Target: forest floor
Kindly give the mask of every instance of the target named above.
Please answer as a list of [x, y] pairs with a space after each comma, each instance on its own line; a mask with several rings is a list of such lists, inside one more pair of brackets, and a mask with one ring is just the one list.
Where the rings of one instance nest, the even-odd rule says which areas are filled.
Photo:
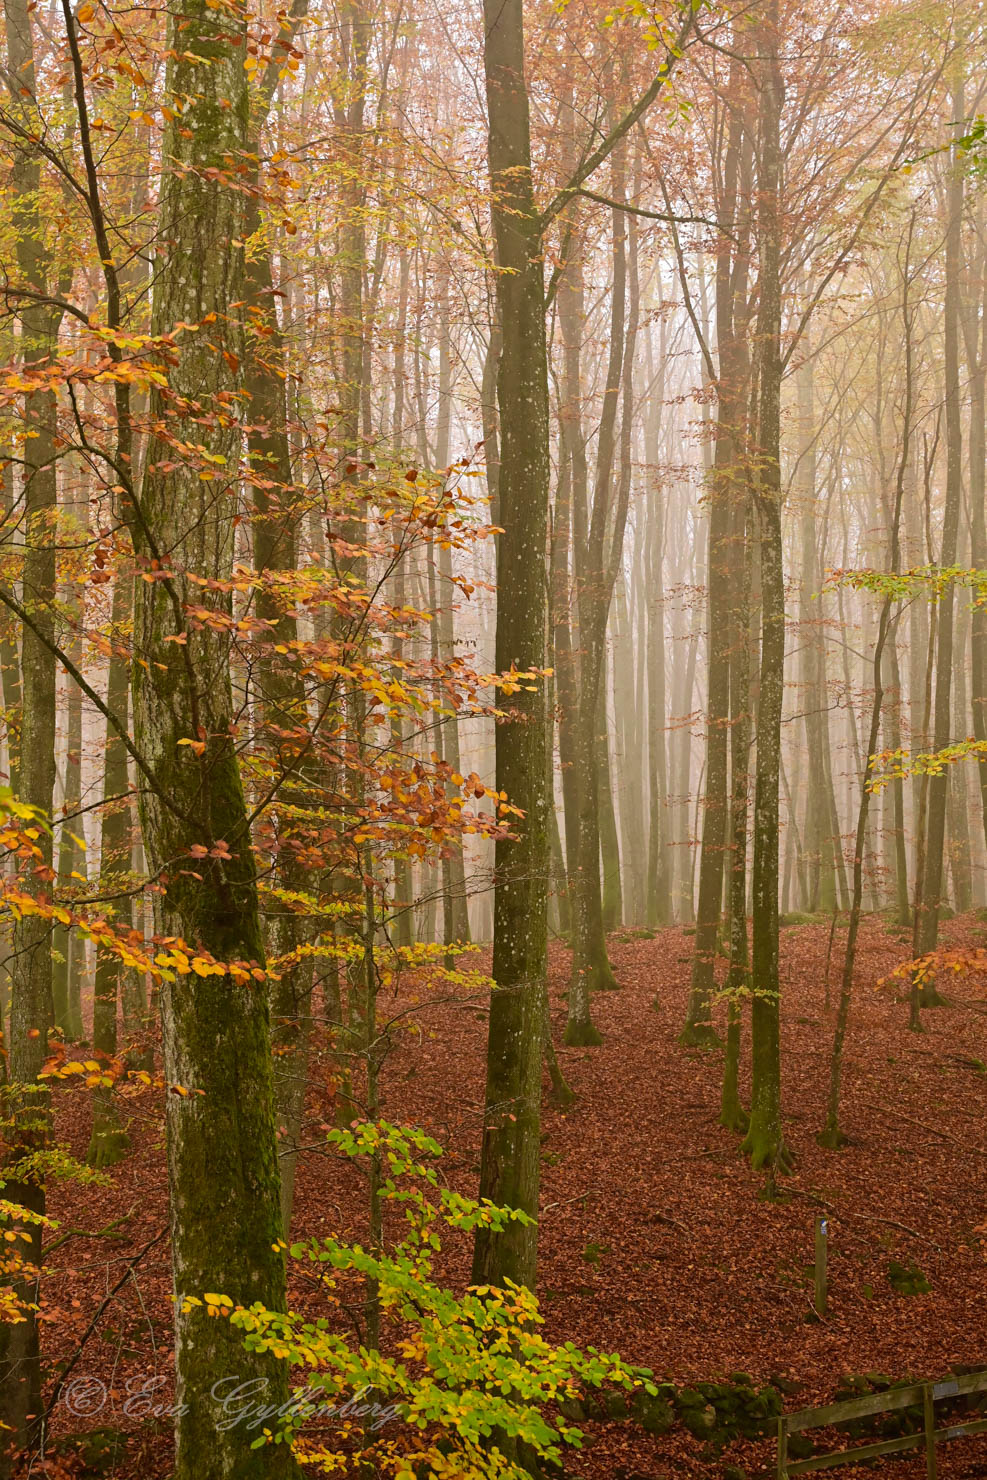
[[[679, 1384], [740, 1372], [784, 1386], [788, 1410], [831, 1402], [843, 1375], [879, 1371], [893, 1378], [938, 1379], [955, 1364], [987, 1369], [987, 1027], [981, 981], [948, 982], [949, 1005], [924, 1012], [925, 1033], [910, 1033], [900, 983], [877, 990], [875, 984], [910, 952], [901, 932], [876, 915], [863, 924], [843, 1085], [842, 1124], [850, 1143], [840, 1152], [819, 1149], [844, 930], [836, 931], [827, 1009], [823, 981], [829, 929], [819, 922], [782, 929], [784, 1127], [796, 1164], [779, 1200], [764, 1199], [764, 1175], [751, 1173], [732, 1134], [717, 1125], [722, 1051], [687, 1050], [677, 1045], [688, 989], [691, 937], [678, 927], [648, 938], [612, 936], [610, 953], [622, 989], [593, 999], [602, 1047], [558, 1052], [578, 1100], [567, 1113], [544, 1104], [539, 1289], [549, 1336], [616, 1352]], [[150, 1373], [165, 1378], [158, 1402], [170, 1395], [170, 1313], [167, 1244], [150, 1248], [90, 1334], [52, 1418], [55, 1437], [109, 1427], [127, 1434], [126, 1449], [100, 1464], [93, 1443], [83, 1473], [159, 1480], [168, 1474], [169, 1423], [127, 1416], [122, 1405]], [[46, 1290], [46, 1356], [71, 1358], [104, 1297], [166, 1221], [166, 1185], [160, 1091], [149, 1090], [129, 1106], [135, 1149], [112, 1173], [112, 1187], [56, 1184], [49, 1207], [63, 1229], [98, 1230], [123, 1217], [118, 1241], [77, 1236], [56, 1249]], [[481, 1000], [420, 1007], [414, 1031], [401, 1033], [384, 1071], [382, 1115], [425, 1127], [449, 1152], [443, 1165], [452, 1186], [474, 1192], [484, 1085], [485, 1015]], [[654, 1439], [625, 1422], [586, 1424], [587, 1447], [567, 1463], [567, 1473], [595, 1480], [722, 1476], [726, 1465], [742, 1465], [750, 1476], [774, 1470], [773, 1442], [736, 1441], [717, 1457], [679, 1426]], [[326, 1232], [365, 1238], [360, 1177], [315, 1151], [299, 1167], [294, 1236]], [[84, 1157], [92, 1115], [87, 1092], [65, 1086], [56, 1095], [59, 1133], [75, 1154]], [[822, 1322], [811, 1312], [814, 1219], [822, 1210], [830, 1220], [830, 1310]], [[987, 1435], [939, 1446], [939, 1477], [987, 1476]], [[553, 1017], [560, 1039], [569, 955], [553, 945], [550, 964]], [[932, 1289], [924, 1294], [897, 1294], [888, 1279], [890, 1261], [918, 1265]], [[982, 945], [987, 929], [966, 916], [943, 925], [943, 944]], [[924, 1458], [912, 1456], [870, 1467], [868, 1473], [908, 1480], [925, 1472]], [[442, 1273], [455, 1283], [469, 1277], [466, 1242], [443, 1249]], [[331, 1092], [315, 1086], [309, 1106], [313, 1129], [333, 1119]], [[78, 1462], [53, 1456], [50, 1474], [79, 1474]]]

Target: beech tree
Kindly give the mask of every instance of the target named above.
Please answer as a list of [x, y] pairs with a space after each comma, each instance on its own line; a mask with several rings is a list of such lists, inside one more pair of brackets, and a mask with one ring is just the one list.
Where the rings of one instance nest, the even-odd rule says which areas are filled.
[[[268, 1476], [305, 1464], [305, 1436], [224, 1424], [213, 1384], [233, 1373], [282, 1406], [302, 1362], [333, 1397], [365, 1382], [412, 1421], [441, 1405], [437, 1441], [344, 1432], [322, 1458], [341, 1467], [461, 1464], [494, 1475], [549, 1444], [538, 1411], [560, 1373], [593, 1371], [559, 1346], [535, 1373], [543, 1094], [554, 1095], [552, 1131], [578, 1145], [620, 1032], [675, 1055], [681, 1080], [720, 1081], [704, 1112], [731, 1134], [751, 1194], [794, 1169], [805, 1131], [782, 1094], [796, 1001], [829, 1053], [799, 1069], [828, 1107], [819, 1140], [834, 1155], [847, 1144], [858, 1002], [873, 934], [899, 940], [914, 1029], [943, 969], [981, 969], [955, 945], [987, 902], [987, 829], [968, 824], [971, 802], [987, 817], [985, 441], [987, 335], [983, 27], [961, 8], [678, 2], [667, 10], [498, 3], [438, 14], [412, 0], [296, 0], [281, 11], [195, 0], [166, 12], [67, 1], [48, 14], [6, 0], [0, 191], [0, 930], [0, 1192], [0, 1419], [10, 1429], [2, 1473], [35, 1465], [65, 1423], [65, 1389], [128, 1280], [82, 1316], [81, 1345], [59, 1344], [49, 1253], [70, 1238], [134, 1239], [131, 1273], [169, 1238], [174, 1300], [176, 1476]], [[108, 1228], [52, 1229], [48, 1214], [96, 1179], [117, 1193], [166, 1143], [168, 1211], [144, 1237], [147, 1206]], [[459, 1126], [406, 1059], [432, 1045], [471, 1127], [450, 1165], [479, 1188], [442, 1189], [427, 1162]], [[342, 1276], [320, 1326], [296, 1310], [302, 1256]], [[473, 1247], [441, 1289], [424, 1250], [437, 1219]], [[395, 1241], [388, 1203], [414, 1208], [411, 1244]], [[490, 1397], [497, 1346], [511, 1346], [507, 1393]], [[422, 1105], [430, 1133], [380, 1119]], [[806, 983], [801, 939], [826, 967]], [[903, 1024], [907, 1006], [889, 993], [879, 1009]]]
[[[144, 481], [129, 490], [128, 522], [140, 573], [135, 592], [134, 738], [146, 784], [141, 793], [141, 820], [150, 869], [164, 880], [156, 907], [160, 932], [203, 946], [220, 961], [244, 963], [234, 978], [182, 975], [162, 988], [162, 1034], [168, 1097], [168, 1152], [176, 1310], [176, 1390], [183, 1409], [176, 1426], [176, 1475], [293, 1473], [291, 1451], [252, 1452], [244, 1435], [222, 1430], [210, 1390], [216, 1371], [247, 1368], [285, 1402], [288, 1389], [284, 1366], [266, 1354], [243, 1356], [229, 1328], [185, 1307], [185, 1298], [208, 1288], [283, 1309], [285, 1282], [268, 1007], [262, 987], [265, 956], [248, 819], [238, 761], [227, 620], [232, 605], [222, 586], [232, 572], [235, 476], [239, 465], [243, 338], [238, 312], [244, 297], [244, 200], [237, 165], [248, 144], [248, 88], [244, 67], [245, 17], [220, 30], [215, 12], [203, 3], [174, 14], [167, 89], [184, 104], [166, 130], [161, 228], [168, 255], [154, 287], [151, 334], [177, 341], [166, 387], [152, 390]], [[188, 607], [198, 598], [216, 620], [190, 625]]]

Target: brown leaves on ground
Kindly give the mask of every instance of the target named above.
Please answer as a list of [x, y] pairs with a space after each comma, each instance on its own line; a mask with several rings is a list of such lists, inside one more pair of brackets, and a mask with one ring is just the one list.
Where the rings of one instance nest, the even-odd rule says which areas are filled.
[[[866, 919], [858, 948], [857, 983], [846, 1053], [841, 1124], [850, 1144], [836, 1153], [815, 1144], [823, 1119], [843, 931], [836, 931], [827, 1010], [823, 979], [829, 929], [824, 923], [782, 929], [783, 1067], [786, 1135], [797, 1160], [779, 1201], [763, 1200], [763, 1181], [740, 1157], [737, 1138], [717, 1125], [722, 1054], [678, 1047], [688, 985], [691, 937], [676, 927], [649, 939], [615, 936], [610, 951], [622, 990], [596, 996], [592, 1008], [605, 1042], [593, 1050], [561, 1048], [569, 953], [552, 947], [551, 998], [560, 1059], [579, 1100], [566, 1113], [544, 1106], [539, 1291], [550, 1336], [614, 1350], [677, 1383], [747, 1372], [759, 1383], [781, 1377], [790, 1386], [789, 1409], [830, 1402], [842, 1373], [882, 1372], [895, 1379], [938, 1377], [954, 1363], [987, 1367], [987, 1063], [981, 984], [953, 978], [944, 984], [951, 1005], [924, 1011], [925, 1033], [911, 1033], [899, 991], [874, 988], [908, 952], [907, 938], [881, 918]], [[65, 1229], [82, 1230], [54, 1251], [47, 1293], [45, 1353], [50, 1362], [71, 1356], [106, 1292], [166, 1219], [166, 1176], [159, 1099], [150, 1087], [136, 1104], [135, 1152], [113, 1171], [113, 1189], [61, 1184], [52, 1189], [51, 1210]], [[163, 1380], [152, 1402], [172, 1402], [170, 1275], [166, 1246], [160, 1243], [138, 1266], [91, 1336], [71, 1375], [105, 1385], [106, 1401], [97, 1413], [72, 1413], [64, 1395], [53, 1413], [55, 1438], [103, 1426], [123, 1430], [128, 1446], [105, 1473], [156, 1480], [169, 1474], [169, 1424], [133, 1394], [155, 1375]], [[419, 1033], [402, 1033], [385, 1068], [382, 1115], [422, 1125], [447, 1148], [445, 1170], [453, 1186], [475, 1192], [483, 1093], [484, 1003], [418, 1009]], [[567, 1468], [588, 1480], [722, 1475], [724, 1463], [743, 1464], [751, 1475], [773, 1465], [773, 1444], [738, 1443], [716, 1458], [680, 1429], [652, 1439], [630, 1424], [589, 1424], [587, 1447]], [[316, 1150], [299, 1167], [294, 1234], [366, 1235], [360, 1177]], [[830, 1219], [830, 1307], [822, 1323], [811, 1315], [813, 1220], [822, 1212]], [[58, 1090], [60, 1132], [81, 1156], [89, 1140], [89, 1096]], [[985, 1438], [940, 1446], [940, 1477], [984, 1475]], [[887, 1277], [890, 1261], [917, 1264], [932, 1286], [928, 1295], [897, 1294]], [[976, 947], [984, 932], [970, 916], [943, 926], [943, 943]], [[443, 1250], [442, 1271], [451, 1281], [469, 1278], [466, 1242]], [[327, 1092], [315, 1088], [309, 1102], [313, 1142], [333, 1112]], [[888, 1461], [877, 1474], [924, 1475], [924, 1458]], [[126, 1215], [121, 1239], [84, 1237]], [[303, 1306], [313, 1298], [298, 1276], [293, 1294]]]

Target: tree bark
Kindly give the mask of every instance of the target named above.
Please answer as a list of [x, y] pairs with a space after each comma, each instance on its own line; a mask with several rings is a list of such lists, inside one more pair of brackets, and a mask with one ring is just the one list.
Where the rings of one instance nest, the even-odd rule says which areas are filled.
[[[21, 636], [21, 723], [18, 776], [19, 799], [38, 808], [47, 820], [51, 815], [55, 773], [56, 669], [50, 644], [54, 636], [57, 405], [54, 392], [45, 388], [24, 396], [22, 600], [38, 631], [24, 625]], [[42, 916], [28, 916], [14, 924], [9, 968], [11, 993], [8, 1056], [9, 1097], [3, 1114], [8, 1120], [6, 1161], [17, 1164], [45, 1147], [49, 1133], [47, 1096], [37, 1088], [53, 1018], [50, 925]], [[0, 1476], [9, 1475], [13, 1455], [34, 1445], [40, 1430], [41, 1376], [38, 1326], [34, 1310], [25, 1309], [23, 1322], [0, 1325], [0, 1416], [6, 1428], [0, 1440]], [[40, 214], [40, 153], [17, 143], [9, 179], [15, 258], [21, 285], [43, 297], [52, 291], [53, 260]], [[41, 130], [35, 95], [36, 77], [30, 6], [23, 0], [5, 0], [6, 40], [11, 112], [30, 137]], [[41, 368], [55, 357], [61, 313], [40, 303], [21, 309], [21, 350], [25, 372]], [[36, 1299], [37, 1280], [30, 1272], [41, 1267], [41, 1226], [28, 1223], [4, 1250], [24, 1263], [24, 1277], [11, 1282], [18, 1298], [30, 1304]], [[39, 1215], [45, 1212], [44, 1176], [23, 1178], [7, 1176], [3, 1196]], [[41, 892], [49, 893], [53, 860], [51, 833], [39, 835]]]
[[778, 0], [766, 0], [758, 30], [760, 136], [758, 194], [759, 305], [757, 323], [758, 361], [757, 474], [753, 490], [760, 528], [762, 625], [756, 740], [753, 867], [752, 976], [752, 1099], [750, 1123], [744, 1145], [754, 1167], [768, 1167], [772, 1175], [787, 1164], [781, 1117], [780, 996], [778, 949], [778, 871], [781, 723], [784, 689], [785, 621], [780, 450], [781, 326], [780, 258], [781, 244], [781, 154], [780, 123], [784, 89], [779, 61], [780, 25]]
[[[959, 164], [950, 153], [946, 200], [946, 230], [944, 260], [943, 355], [946, 474], [940, 565], [948, 568], [956, 562], [962, 483], [962, 445], [959, 346], [960, 283], [962, 243], [963, 177]], [[935, 950], [938, 938], [939, 912], [942, 900], [945, 829], [950, 770], [948, 766], [928, 778], [927, 824], [921, 902], [915, 917], [915, 955], [923, 955]], [[951, 694], [955, 597], [952, 583], [947, 583], [939, 600], [935, 693], [933, 715], [933, 749], [938, 751], [949, 745], [952, 732]], [[952, 83], [951, 118], [963, 118], [964, 90], [961, 76]], [[923, 1004], [931, 1004], [937, 999], [934, 986], [922, 991]]]
[[[167, 391], [154, 390], [146, 471], [130, 524], [142, 577], [136, 581], [133, 699], [135, 739], [155, 781], [141, 790], [141, 818], [149, 868], [165, 876], [156, 908], [158, 930], [206, 949], [221, 962], [246, 961], [262, 973], [265, 961], [255, 866], [237, 754], [230, 672], [229, 595], [191, 583], [190, 576], [222, 581], [231, 573], [240, 441], [240, 367], [245, 353], [237, 306], [244, 301], [244, 196], [229, 178], [229, 160], [241, 158], [249, 146], [244, 20], [212, 11], [204, 0], [188, 0], [170, 19], [166, 90], [187, 100], [182, 113], [166, 124], [162, 157], [174, 163], [162, 184], [160, 236], [170, 251], [154, 282], [152, 333], [172, 333], [177, 323], [210, 325], [178, 335]], [[284, 1309], [285, 1279], [268, 1004], [265, 988], [249, 974], [197, 976], [193, 971], [161, 986], [164, 1068], [167, 1082], [182, 1089], [167, 1095], [167, 1136], [176, 1316], [176, 1480], [250, 1480], [295, 1474], [289, 1447], [251, 1449], [249, 1433], [220, 1426], [222, 1411], [210, 1397], [218, 1373], [259, 1380], [272, 1404], [288, 1399], [288, 1368], [272, 1355], [245, 1351], [242, 1338], [228, 1323], [183, 1306], [183, 1298], [215, 1290], [241, 1303]], [[216, 623], [190, 624], [186, 605], [210, 606]], [[206, 448], [207, 459], [175, 455], [175, 438]], [[191, 848], [207, 852], [191, 867], [189, 857]]]
[[[499, 444], [499, 524], [496, 666], [500, 672], [544, 667], [547, 515], [549, 498], [548, 378], [540, 221], [534, 204], [521, 0], [484, 0], [484, 61], [488, 115], [488, 154], [497, 263], [498, 318], [503, 335], [498, 370]], [[513, 838], [498, 838], [495, 851], [494, 935], [480, 1196], [537, 1216], [543, 1000], [547, 946], [548, 810], [545, 691], [541, 679], [502, 700], [506, 713], [496, 726], [496, 785], [524, 815], [512, 821]], [[507, 1279], [534, 1288], [537, 1245], [534, 1225], [512, 1222], [501, 1235], [477, 1230], [472, 1273], [473, 1283], [500, 1285]]]

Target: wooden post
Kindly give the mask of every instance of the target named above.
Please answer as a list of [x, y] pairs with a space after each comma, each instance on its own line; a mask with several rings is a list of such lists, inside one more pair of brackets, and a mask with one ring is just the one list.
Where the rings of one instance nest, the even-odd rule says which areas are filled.
[[787, 1445], [788, 1437], [787, 1420], [783, 1415], [778, 1418], [778, 1444], [777, 1467], [777, 1480], [788, 1480], [787, 1457]]
[[825, 1317], [827, 1305], [827, 1264], [828, 1220], [821, 1217], [815, 1221], [815, 1287], [814, 1304], [817, 1315], [821, 1318]]
[[934, 1399], [933, 1386], [927, 1383], [923, 1389], [924, 1430], [927, 1472], [927, 1480], [936, 1480], [936, 1469]]

